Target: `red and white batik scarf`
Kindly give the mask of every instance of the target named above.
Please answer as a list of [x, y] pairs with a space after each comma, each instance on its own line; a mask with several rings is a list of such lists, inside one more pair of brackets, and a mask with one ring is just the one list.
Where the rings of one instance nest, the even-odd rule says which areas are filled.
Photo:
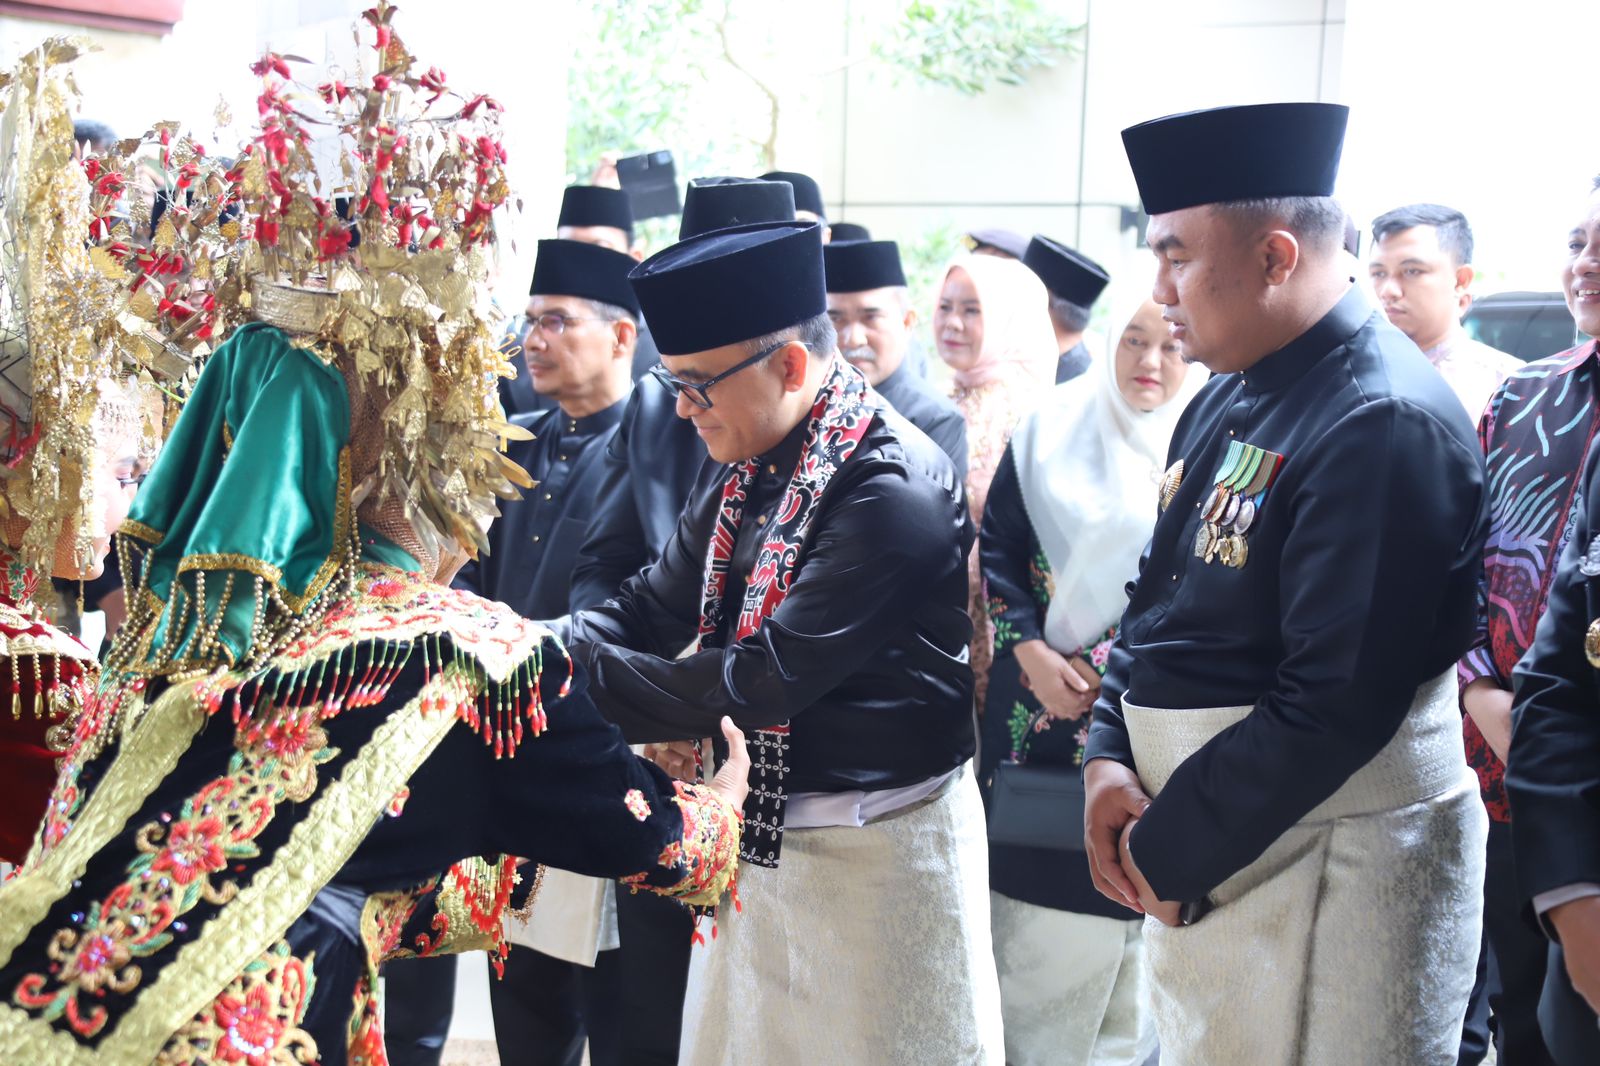
[[[810, 531], [817, 504], [835, 473], [849, 459], [867, 431], [879, 402], [858, 370], [837, 356], [808, 417], [806, 436], [799, 459], [759, 553], [728, 643], [749, 637], [778, 609], [791, 587], [799, 569], [802, 546]], [[777, 867], [782, 838], [789, 725], [754, 731], [750, 739], [752, 762], [750, 789], [744, 808], [745, 824], [740, 860], [767, 867]], [[699, 632], [703, 642], [719, 632], [724, 615], [724, 597], [735, 544], [749, 493], [761, 466], [758, 456], [733, 465], [722, 492], [719, 513], [707, 553]]]

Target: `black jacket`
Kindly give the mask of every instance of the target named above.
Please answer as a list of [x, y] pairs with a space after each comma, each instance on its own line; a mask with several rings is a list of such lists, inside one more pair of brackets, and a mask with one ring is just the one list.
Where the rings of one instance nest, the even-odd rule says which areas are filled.
[[[1161, 899], [1193, 902], [1257, 858], [1276, 838], [1334, 792], [1394, 736], [1421, 685], [1450, 669], [1471, 643], [1487, 513], [1482, 451], [1460, 402], [1417, 348], [1352, 290], [1306, 333], [1242, 373], [1220, 375], [1209, 382], [1180, 419], [1168, 459], [1186, 463], [1182, 485], [1158, 520], [1107, 668], [1086, 753], [1135, 766], [1120, 699], [1162, 709], [1254, 705], [1248, 718], [1214, 737], [1177, 769], [1131, 835], [1137, 863]], [[1241, 569], [1195, 557], [1201, 513], [1234, 440], [1285, 456], [1248, 532], [1248, 558]]]
[[[708, 466], [658, 564], [628, 580], [615, 600], [573, 616], [567, 636], [571, 654], [591, 674], [591, 696], [632, 743], [718, 736], [720, 716], [729, 715], [746, 731], [792, 720], [786, 784], [790, 793], [903, 787], [956, 768], [974, 751], [966, 561], [974, 536], [962, 489], [947, 456], [894, 412], [882, 412], [820, 498], [793, 585], [779, 608], [749, 637], [729, 645], [721, 632], [706, 637], [697, 653], [677, 658], [697, 637], [708, 540], [716, 523], [728, 467]], [[761, 461], [735, 545], [724, 602], [738, 604], [770, 517], [798, 460], [805, 422]]]

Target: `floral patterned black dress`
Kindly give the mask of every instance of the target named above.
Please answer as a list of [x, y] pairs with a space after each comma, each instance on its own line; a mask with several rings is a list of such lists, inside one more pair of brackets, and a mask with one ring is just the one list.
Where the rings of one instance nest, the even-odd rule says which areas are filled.
[[[1037, 766], [1081, 767], [1091, 716], [1073, 722], [1042, 719], [1037, 731], [1028, 727], [1041, 705], [1021, 683], [1021, 670], [1014, 651], [1021, 641], [1043, 638], [1044, 621], [1054, 591], [1052, 573], [1027, 514], [1014, 462], [1008, 448], [994, 476], [981, 529], [981, 565], [995, 638], [993, 663], [981, 724], [979, 781], [987, 803], [996, 765], [1005, 760], [1021, 760]], [[990, 888], [1011, 898], [1040, 906], [1111, 918], [1136, 919], [1138, 915], [1109, 901], [1093, 887], [1084, 853], [990, 844]], [[1091, 646], [1077, 651], [1102, 673], [1116, 631], [1114, 625]]]

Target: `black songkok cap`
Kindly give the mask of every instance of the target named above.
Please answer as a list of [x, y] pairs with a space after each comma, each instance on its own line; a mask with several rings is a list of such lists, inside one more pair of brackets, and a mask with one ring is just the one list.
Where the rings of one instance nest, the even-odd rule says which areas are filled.
[[796, 210], [808, 211], [822, 218], [826, 217], [821, 191], [816, 181], [806, 174], [786, 171], [773, 171], [760, 175], [762, 180], [787, 182], [792, 185]]
[[1051, 293], [1081, 307], [1091, 307], [1109, 283], [1111, 277], [1099, 264], [1071, 248], [1043, 236], [1037, 235], [1032, 238], [1022, 261], [1040, 278]]
[[628, 195], [624, 190], [602, 186], [586, 185], [573, 185], [565, 189], [558, 223], [558, 227], [612, 227], [626, 231], [631, 242], [633, 235], [634, 219]]
[[1200, 205], [1255, 199], [1299, 196], [1322, 197], [1333, 194], [1348, 116], [1347, 106], [1321, 103], [1279, 103], [1218, 108], [1163, 117], [1123, 129], [1122, 138], [1147, 214], [1156, 215]]
[[831, 239], [836, 242], [849, 241], [868, 241], [872, 239], [869, 229], [865, 226], [847, 222], [837, 222], [831, 224]]
[[1024, 236], [1011, 230], [1000, 228], [987, 228], [970, 231], [966, 236], [970, 249], [975, 251], [982, 247], [991, 247], [1019, 260], [1023, 258], [1026, 252], [1028, 241]]
[[826, 299], [820, 223], [791, 221], [755, 224], [710, 232], [674, 244], [637, 265], [629, 277], [661, 354], [686, 355], [756, 338], [794, 326], [826, 312]]
[[827, 291], [831, 293], [854, 293], [907, 284], [902, 267], [897, 244], [893, 241], [835, 241], [824, 246], [824, 255]]
[[716, 230], [759, 223], [795, 220], [795, 196], [793, 187], [786, 182], [728, 177], [710, 177], [691, 179], [685, 197], [679, 232], [680, 241]]
[[536, 263], [529, 295], [563, 295], [598, 301], [620, 307], [630, 312], [637, 320], [640, 316], [638, 301], [627, 277], [636, 263], [630, 256], [587, 242], [559, 239], [546, 239], [538, 242]]

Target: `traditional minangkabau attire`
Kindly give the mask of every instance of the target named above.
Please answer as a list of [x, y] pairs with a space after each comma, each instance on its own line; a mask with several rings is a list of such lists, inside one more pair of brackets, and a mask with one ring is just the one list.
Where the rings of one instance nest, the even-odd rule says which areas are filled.
[[163, 192], [186, 187], [191, 195], [162, 221], [157, 247], [138, 247], [127, 220], [110, 216], [131, 161], [120, 146], [107, 157], [74, 158], [72, 115], [77, 98], [68, 73], [80, 45], [53, 38], [24, 55], [5, 80], [0, 155], [0, 404], [12, 424], [0, 452], [7, 474], [0, 484], [0, 807], [0, 861], [21, 862], [41, 822], [65, 739], [62, 723], [95, 685], [99, 667], [89, 648], [51, 622], [51, 579], [95, 577], [104, 561], [106, 492], [113, 445], [147, 461], [164, 425], [159, 381], [172, 395], [182, 392], [195, 359], [206, 353], [214, 317], [190, 288], [197, 274], [207, 273], [220, 244], [211, 197], [221, 180], [188, 143], [160, 126], [142, 168]]
[[[98, 691], [77, 717], [39, 843], [0, 898], [0, 1060], [61, 1063], [383, 1063], [376, 966], [386, 957], [486, 948], [502, 953], [501, 927], [521, 856], [709, 905], [720, 900], [736, 869], [739, 813], [711, 789], [676, 783], [632, 753], [586, 698], [585, 681], [547, 631], [502, 607], [436, 583], [433, 547], [461, 537], [515, 474], [488, 444], [507, 433], [491, 388], [502, 366], [472, 286], [483, 278], [487, 220], [470, 213], [424, 227], [441, 231], [437, 248], [385, 227], [416, 205], [371, 194], [358, 206], [366, 234], [359, 269], [338, 251], [348, 244], [313, 207], [292, 110], [269, 108], [264, 135], [243, 158], [245, 205], [256, 244], [240, 261], [253, 268], [311, 272], [298, 239], [272, 244], [274, 220], [318, 217], [327, 271], [351, 283], [332, 292], [288, 288], [270, 274], [256, 280], [251, 313], [274, 320], [241, 326], [208, 363], [127, 525], [133, 610]], [[441, 137], [438, 156], [391, 156], [379, 177], [492, 208], [502, 191], [490, 109], [478, 106], [482, 140]], [[422, 87], [381, 6], [368, 12], [395, 86], [349, 91], [356, 108]], [[263, 97], [283, 100], [278, 57], [267, 57]], [[253, 167], [271, 167], [272, 180], [254, 184]], [[358, 332], [379, 319], [394, 332]]]
[[[1146, 921], [1146, 947], [1163, 1062], [1202, 1066], [1242, 1063], [1454, 1063], [1479, 949], [1486, 817], [1463, 751], [1453, 664], [1469, 646], [1487, 517], [1482, 456], [1461, 404], [1416, 348], [1351, 289], [1302, 334], [1241, 372], [1215, 376], [1185, 412], [1174, 436], [1152, 539], [1108, 664], [1085, 755], [1129, 765], [1153, 800], [1128, 838], [1133, 860], [1158, 898], [1185, 904], [1183, 927]], [[1123, 131], [1147, 210], [1156, 215], [1206, 203], [1275, 195], [1330, 195], [1347, 111], [1330, 104], [1278, 104], [1189, 113]]]
[[[1043, 729], [1029, 729], [1041, 706], [1024, 684], [1014, 648], [1024, 640], [1042, 640], [1065, 657], [1080, 656], [1102, 673], [1127, 600], [1125, 586], [1134, 576], [1156, 512], [1151, 505], [1177, 419], [1208, 375], [1192, 367], [1179, 391], [1158, 410], [1143, 413], [1127, 402], [1117, 385], [1116, 353], [1123, 317], [1106, 352], [1089, 374], [1055, 390], [1018, 426], [992, 483], [980, 540], [984, 577], [996, 640], [980, 748], [979, 780], [987, 795], [996, 766], [1006, 758], [1036, 766], [1080, 767], [1092, 714], [1075, 721], [1042, 721]], [[990, 885], [1007, 1054], [1011, 1066], [1142, 1062], [1156, 1046], [1147, 1002], [1139, 915], [1103, 897], [1092, 885], [1086, 853], [990, 843]]]

